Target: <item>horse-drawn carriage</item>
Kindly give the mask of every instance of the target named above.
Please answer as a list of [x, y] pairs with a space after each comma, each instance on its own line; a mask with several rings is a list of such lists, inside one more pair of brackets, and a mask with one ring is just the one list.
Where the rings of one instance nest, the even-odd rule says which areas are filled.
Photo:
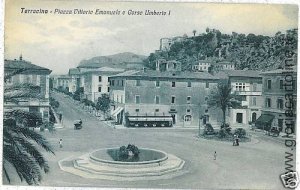
[[75, 120], [74, 125], [74, 130], [78, 130], [82, 128], [82, 120], [81, 119], [79, 120]]

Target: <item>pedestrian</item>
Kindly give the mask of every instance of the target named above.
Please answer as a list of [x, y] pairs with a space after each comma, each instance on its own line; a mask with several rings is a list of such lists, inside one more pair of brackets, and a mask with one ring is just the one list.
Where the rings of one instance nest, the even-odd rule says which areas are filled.
[[62, 148], [62, 139], [60, 139], [59, 142], [59, 147]]
[[233, 146], [236, 146], [236, 135], [234, 135], [233, 142]]
[[216, 150], [214, 153], [214, 160], [216, 160], [217, 156]]
[[239, 139], [237, 135], [236, 141], [236, 145], [239, 146]]
[[62, 113], [59, 113], [59, 120], [61, 124], [62, 122]]

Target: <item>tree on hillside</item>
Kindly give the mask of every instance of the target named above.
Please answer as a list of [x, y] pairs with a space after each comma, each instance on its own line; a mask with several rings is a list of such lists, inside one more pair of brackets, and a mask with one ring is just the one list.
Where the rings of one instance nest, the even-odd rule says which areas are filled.
[[208, 106], [212, 108], [212, 107], [219, 108], [222, 110], [223, 118], [223, 122], [225, 125], [226, 121], [226, 110], [230, 107], [234, 107], [240, 105], [240, 101], [236, 99], [238, 98], [230, 91], [232, 90], [228, 83], [228, 81], [223, 81], [218, 84], [217, 88], [212, 91], [211, 92], [211, 93], [208, 100]]
[[196, 34], [196, 30], [191, 31], [193, 32], [193, 33], [194, 38]]
[[110, 111], [110, 107], [111, 101], [108, 94], [102, 94], [100, 98], [99, 96], [96, 106], [96, 109], [102, 111], [104, 114], [105, 118], [107, 117], [107, 113]]
[[[3, 174], [10, 184], [9, 165], [13, 167], [21, 180], [21, 181], [25, 180], [30, 185], [39, 183], [42, 179], [42, 169], [45, 173], [49, 172], [49, 166], [46, 160], [40, 151], [40, 147], [48, 152], [54, 153], [54, 152], [47, 140], [40, 134], [28, 128], [31, 127], [35, 127], [43, 125], [41, 118], [39, 115], [22, 110], [12, 109], [7, 110], [4, 105], [3, 128]], [[14, 75], [22, 73], [23, 69], [6, 75], [4, 79], [5, 84], [4, 87], [4, 103], [13, 103], [18, 104], [22, 100], [29, 98], [39, 98], [40, 87], [29, 84], [7, 85], [7, 81]]]

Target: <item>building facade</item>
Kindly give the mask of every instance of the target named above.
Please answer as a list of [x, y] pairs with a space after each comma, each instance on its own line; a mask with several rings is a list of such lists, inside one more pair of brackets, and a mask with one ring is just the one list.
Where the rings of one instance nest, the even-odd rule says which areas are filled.
[[101, 95], [105, 93], [108, 94], [110, 90], [109, 77], [124, 71], [123, 69], [117, 69], [104, 67], [93, 71], [87, 71], [82, 73], [82, 75], [84, 79], [84, 98], [85, 98], [92, 101], [96, 103]]
[[11, 86], [21, 84], [31, 84], [35, 86], [40, 87], [39, 92], [39, 98], [25, 98], [21, 99], [18, 103], [5, 101], [4, 104], [4, 110], [20, 109], [26, 111], [40, 115], [44, 121], [49, 121], [49, 107], [50, 109], [49, 100], [49, 74], [52, 72], [49, 69], [35, 65], [30, 62], [23, 60], [21, 55], [19, 60], [5, 60], [4, 67], [4, 73], [9, 74], [17, 71], [24, 70], [18, 74], [14, 75], [5, 82], [5, 86]]
[[[168, 120], [172, 126], [177, 125], [184, 126], [199, 125], [199, 118], [205, 118], [206, 122], [216, 123], [222, 120], [215, 112], [211, 113], [206, 103], [211, 90], [217, 86], [218, 78], [206, 73], [177, 72], [165, 71], [167, 72], [151, 71], [128, 71], [111, 77], [110, 78], [110, 84], [111, 88], [110, 97], [115, 104], [115, 111], [111, 112], [118, 120], [118, 122], [122, 122], [126, 121], [127, 126], [135, 121], [146, 120], [153, 121]], [[134, 117], [133, 121], [129, 119]], [[156, 125], [154, 121], [153, 125]]]
[[256, 124], [258, 128], [259, 127], [263, 128], [267, 131], [271, 127], [277, 128], [280, 132], [284, 132], [286, 125], [289, 121], [294, 122], [293, 129], [292, 133], [295, 133], [296, 127], [295, 128], [296, 112], [296, 102], [297, 98], [296, 94], [297, 90], [297, 86], [296, 84], [297, 78], [296, 67], [290, 70], [286, 69], [279, 69], [262, 73], [263, 81], [263, 88], [262, 95], [263, 101], [262, 115]]
[[262, 93], [262, 77], [258, 71], [248, 70], [229, 70], [218, 73], [217, 76], [225, 80], [227, 80], [232, 90], [232, 93], [236, 95], [236, 98], [241, 101], [241, 105], [235, 108], [230, 108], [228, 117], [231, 125], [242, 124], [248, 124], [251, 122], [255, 122], [260, 115], [261, 115], [261, 111], [263, 102]]

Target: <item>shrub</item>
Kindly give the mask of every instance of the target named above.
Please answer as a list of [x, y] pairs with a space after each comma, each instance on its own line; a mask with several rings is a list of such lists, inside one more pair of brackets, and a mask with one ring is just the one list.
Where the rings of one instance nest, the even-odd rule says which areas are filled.
[[231, 128], [228, 123], [224, 123], [221, 125], [221, 129], [223, 129], [227, 132], [226, 133], [230, 134], [231, 132]]
[[235, 128], [234, 135], [236, 135], [241, 138], [245, 137], [246, 135], [246, 130], [242, 128], [237, 128], [236, 130]]
[[224, 128], [221, 128], [218, 133], [218, 137], [221, 138], [225, 138], [228, 134]]
[[204, 131], [204, 135], [207, 135], [214, 134], [214, 130], [211, 124], [209, 123], [208, 122], [205, 126]]

